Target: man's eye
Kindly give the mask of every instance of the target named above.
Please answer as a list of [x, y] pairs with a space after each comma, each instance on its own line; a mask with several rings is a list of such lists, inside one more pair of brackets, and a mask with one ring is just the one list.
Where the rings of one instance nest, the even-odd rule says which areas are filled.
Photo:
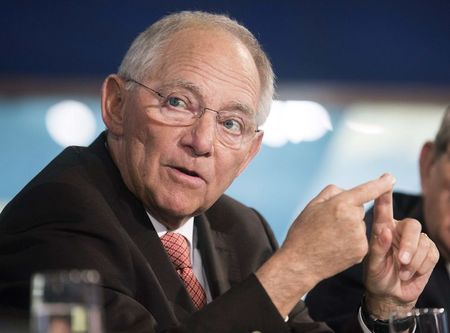
[[243, 130], [243, 126], [241, 122], [239, 120], [235, 119], [225, 119], [222, 123], [224, 128], [228, 131], [235, 134], [241, 134]]
[[181, 99], [175, 96], [169, 96], [167, 100], [167, 102], [168, 106], [181, 109], [187, 109], [187, 103]]

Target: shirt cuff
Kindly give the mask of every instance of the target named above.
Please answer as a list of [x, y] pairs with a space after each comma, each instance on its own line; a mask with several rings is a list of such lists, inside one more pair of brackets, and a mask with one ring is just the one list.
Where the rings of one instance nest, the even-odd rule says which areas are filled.
[[[364, 322], [362, 318], [362, 312], [361, 307], [359, 307], [358, 314], [358, 321], [363, 332], [364, 333], [373, 333], [368, 328]], [[411, 333], [415, 333], [416, 331], [416, 326], [414, 322], [414, 326], [411, 332]]]
[[364, 333], [371, 333], [371, 332], [367, 327], [364, 322], [362, 318], [361, 309], [361, 307], [359, 307], [358, 314], [357, 318], [361, 328]]

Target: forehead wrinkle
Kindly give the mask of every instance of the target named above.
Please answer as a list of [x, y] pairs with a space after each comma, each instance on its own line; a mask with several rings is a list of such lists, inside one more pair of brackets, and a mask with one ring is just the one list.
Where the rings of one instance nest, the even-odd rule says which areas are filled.
[[[252, 97], [250, 93], [246, 93], [249, 89], [256, 97], [257, 93], [255, 88], [259, 83], [259, 73], [258, 76], [258, 82], [255, 82], [255, 80], [251, 80], [252, 73], [245, 69], [240, 71], [231, 67], [224, 69], [220, 66], [214, 66], [207, 62], [202, 62], [201, 66], [191, 63], [193, 62], [186, 61], [185, 66], [197, 70], [196, 73], [198, 73], [204, 77], [210, 80], [217, 79], [233, 86], [240, 89], [248, 95]], [[206, 75], [202, 72], [206, 72], [205, 67], [216, 73], [216, 75]]]
[[[241, 66], [241, 68], [235, 69], [231, 66], [223, 65], [212, 65], [208, 59], [205, 59], [203, 54], [194, 50], [189, 50], [188, 52], [182, 53], [174, 51], [169, 51], [160, 69], [159, 76], [162, 77], [163, 73], [166, 73], [172, 70], [176, 72], [178, 66], [185, 70], [192, 71], [198, 75], [202, 76], [206, 80], [213, 80], [215, 79], [229, 84], [241, 90], [252, 99], [258, 100], [259, 74], [255, 66], [254, 71], [249, 70], [248, 66]], [[176, 57], [176, 61], [174, 62], [171, 56], [174, 53]], [[217, 75], [212, 75], [205, 73], [209, 71]], [[254, 79], [251, 77], [257, 77]]]

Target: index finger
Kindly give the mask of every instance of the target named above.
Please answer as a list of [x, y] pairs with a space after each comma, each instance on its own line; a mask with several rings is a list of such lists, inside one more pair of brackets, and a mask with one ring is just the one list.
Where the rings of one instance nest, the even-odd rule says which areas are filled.
[[392, 175], [388, 174], [384, 174], [379, 178], [375, 180], [370, 181], [363, 184], [359, 185], [336, 196], [341, 198], [352, 204], [359, 206], [363, 205], [363, 204], [376, 199], [383, 194], [392, 190], [395, 179]]
[[384, 225], [392, 229], [395, 225], [393, 214], [393, 205], [392, 188], [389, 192], [384, 193], [375, 200], [373, 211], [374, 216], [373, 223], [373, 227], [378, 226]]

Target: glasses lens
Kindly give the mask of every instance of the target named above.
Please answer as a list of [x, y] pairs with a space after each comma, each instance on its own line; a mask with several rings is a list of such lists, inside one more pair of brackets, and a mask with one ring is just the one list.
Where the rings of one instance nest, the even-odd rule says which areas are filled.
[[217, 134], [222, 143], [229, 147], [236, 148], [240, 148], [242, 144], [248, 142], [253, 138], [255, 134], [255, 130], [256, 126], [254, 121], [242, 114], [234, 112], [221, 111], [217, 118]]

